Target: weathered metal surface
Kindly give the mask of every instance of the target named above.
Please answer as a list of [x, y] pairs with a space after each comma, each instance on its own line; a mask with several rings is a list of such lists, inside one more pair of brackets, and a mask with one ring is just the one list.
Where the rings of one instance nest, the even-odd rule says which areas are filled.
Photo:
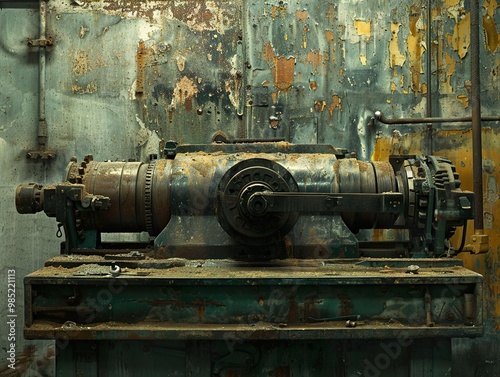
[[[97, 159], [125, 160], [132, 156], [144, 161], [162, 138], [188, 142], [207, 142], [217, 129], [234, 138], [282, 135], [295, 142], [325, 142], [354, 151], [362, 159], [385, 160], [390, 153], [434, 153], [447, 156], [455, 163], [465, 189], [472, 190], [471, 134], [469, 125], [389, 126], [370, 122], [374, 110], [380, 110], [389, 117], [469, 116], [471, 108], [469, 18], [469, 3], [459, 0], [447, 0], [429, 3], [421, 1], [350, 1], [326, 2], [280, 1], [215, 2], [108, 0], [50, 0], [46, 35], [53, 38], [54, 46], [47, 49], [47, 105], [48, 145], [57, 152], [57, 158], [49, 163], [34, 164], [24, 159], [37, 140], [38, 102], [38, 55], [26, 42], [39, 37], [38, 1], [0, 1], [0, 61], [3, 73], [0, 77], [0, 236], [5, 266], [16, 266], [19, 277], [41, 267], [45, 259], [59, 252], [54, 223], [48, 220], [16, 216], [12, 196], [16, 184], [27, 181], [58, 182], [69, 157], [93, 153]], [[483, 170], [485, 202], [484, 226], [491, 239], [492, 250], [488, 256], [461, 256], [467, 266], [485, 275], [487, 334], [479, 343], [461, 339], [453, 354], [455, 375], [494, 375], [500, 366], [498, 337], [500, 310], [498, 202], [498, 123], [483, 123]], [[498, 116], [498, 3], [487, 0], [480, 10], [481, 107], [483, 115]], [[49, 376], [53, 359], [50, 343], [27, 343], [18, 337], [18, 351], [26, 370], [35, 371], [38, 365], [48, 365]], [[368, 233], [367, 239], [381, 235], [397, 240], [398, 236], [391, 230]], [[430, 76], [423, 72], [428, 55], [432, 58]], [[296, 356], [305, 362], [309, 354], [301, 355], [309, 347], [301, 347]], [[143, 79], [143, 94], [137, 93], [135, 81]], [[428, 98], [432, 103], [433, 114], [426, 114]], [[286, 373], [286, 366], [269, 373]], [[108, 359], [119, 364], [118, 357]], [[428, 10], [432, 17], [429, 28]], [[38, 353], [29, 348], [34, 344]]]
[[[119, 275], [110, 268], [110, 262], [102, 264], [104, 258], [75, 255], [60, 259], [58, 267], [46, 267], [26, 277], [25, 283], [29, 298], [26, 302], [26, 336], [30, 338], [109, 339], [127, 339], [131, 337], [154, 339], [224, 339], [233, 332], [241, 333], [252, 331], [251, 339], [259, 339], [394, 338], [402, 331], [413, 337], [469, 337], [482, 335], [482, 276], [457, 265], [450, 265], [446, 259], [427, 261], [417, 272], [408, 273], [408, 267], [412, 260], [382, 260], [384, 267], [370, 266], [370, 260], [350, 262], [340, 260], [310, 261], [288, 260], [249, 265], [240, 262], [209, 260], [187, 261], [170, 268], [157, 268], [154, 264], [162, 265], [162, 260], [137, 261], [137, 268], [124, 268]], [[345, 319], [361, 319], [362, 324], [354, 328], [346, 328]], [[426, 325], [424, 301], [429, 303], [428, 313], [435, 326]], [[473, 305], [469, 308], [464, 302], [466, 295], [471, 293]], [[79, 258], [81, 265], [70, 267]]]

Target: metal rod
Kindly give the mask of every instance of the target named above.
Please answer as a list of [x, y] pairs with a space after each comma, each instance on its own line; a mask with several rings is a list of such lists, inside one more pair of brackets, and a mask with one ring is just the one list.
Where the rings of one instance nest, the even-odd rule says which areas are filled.
[[[38, 138], [38, 145], [40, 150], [46, 149], [47, 139], [47, 131], [45, 102], [45, 90], [46, 68], [46, 48], [41, 46], [39, 49], [39, 113]], [[45, 1], [40, 1], [40, 21], [39, 32], [40, 34], [39, 39], [42, 41], [46, 39], [46, 24], [47, 14], [46, 9], [47, 5]]]
[[[375, 119], [385, 124], [413, 124], [436, 123], [468, 123], [472, 122], [472, 116], [458, 117], [441, 117], [407, 118], [386, 118], [381, 111], [375, 111]], [[480, 121], [500, 121], [500, 116], [480, 116]]]
[[470, 54], [471, 64], [471, 85], [472, 107], [472, 138], [473, 160], [473, 185], [475, 194], [474, 207], [474, 226], [475, 230], [483, 230], [483, 193], [482, 170], [482, 140], [480, 86], [480, 73], [479, 62], [480, 58], [479, 41], [479, 5], [478, 0], [471, 0], [471, 32]]
[[48, 136], [46, 117], [46, 47], [52, 45], [52, 39], [46, 37], [47, 19], [47, 1], [40, 1], [39, 6], [40, 17], [39, 28], [39, 39], [28, 39], [28, 46], [38, 48], [39, 62], [38, 113], [37, 140], [37, 149], [27, 151], [26, 155], [28, 159], [43, 160], [52, 159], [56, 157], [55, 151], [47, 148]]

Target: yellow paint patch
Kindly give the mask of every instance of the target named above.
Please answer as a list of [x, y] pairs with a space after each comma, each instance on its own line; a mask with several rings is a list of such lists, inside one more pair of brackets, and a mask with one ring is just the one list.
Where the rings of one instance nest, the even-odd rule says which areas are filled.
[[461, 101], [464, 108], [468, 108], [469, 104], [469, 98], [465, 95], [458, 95], [457, 98]]
[[360, 54], [360, 61], [362, 65], [367, 65], [367, 59], [366, 55], [362, 54]]
[[[498, 224], [500, 217], [500, 209], [497, 182], [500, 182], [500, 170], [498, 164], [498, 157], [500, 153], [498, 142], [500, 135], [497, 128], [483, 127], [482, 132], [483, 147], [482, 152], [483, 160], [484, 220], [484, 231], [489, 237], [492, 250], [488, 254], [478, 255], [472, 255], [468, 253], [461, 253], [456, 257], [463, 260], [465, 267], [484, 275], [484, 307], [485, 315], [494, 321], [493, 325], [500, 331], [500, 279], [499, 262], [500, 228]], [[471, 140], [471, 131], [456, 130], [449, 132], [440, 131], [435, 137], [447, 141], [448, 148], [440, 150], [439, 154], [446, 156], [453, 161], [462, 182], [461, 189], [466, 190], [473, 190], [473, 178]], [[460, 228], [452, 239], [453, 244], [457, 249], [463, 232]], [[466, 239], [468, 243], [474, 231], [473, 227], [469, 225]], [[486, 164], [489, 160], [490, 164]]]
[[489, 15], [485, 15], [482, 20], [483, 26], [485, 33], [486, 42], [486, 46], [490, 52], [495, 52], [499, 44], [499, 35], [497, 31], [495, 22], [494, 18]]
[[391, 39], [389, 45], [389, 52], [390, 60], [389, 64], [391, 68], [398, 66], [402, 67], [406, 60], [405, 55], [400, 52], [398, 44], [398, 37], [399, 29], [402, 25], [400, 23], [392, 22], [391, 25]]
[[395, 90], [396, 92], [397, 86], [394, 82], [391, 82], [390, 85], [390, 89], [392, 94], [394, 94]]
[[489, 2], [486, 0], [485, 2], [484, 0], [483, 6], [486, 10], [486, 14], [490, 16], [490, 17], [494, 17], [496, 8], [498, 8], [498, 5], [496, 0], [492, 0]]
[[456, 63], [451, 56], [447, 53], [446, 52], [445, 59], [447, 67], [446, 75], [448, 76], [452, 76], [454, 74], [455, 70]]
[[460, 0], [444, 0], [444, 2], [447, 7], [451, 7], [455, 6], [459, 4]]
[[470, 43], [470, 13], [467, 13], [464, 18], [455, 24], [454, 31], [453, 35], [449, 41], [454, 50], [456, 51], [461, 59], [463, 59], [467, 53]]
[[427, 133], [423, 132], [419, 132], [404, 134], [399, 133], [401, 132], [394, 132], [392, 137], [380, 137], [376, 139], [372, 160], [379, 161], [387, 161], [390, 155], [413, 154], [422, 154], [422, 146]]
[[422, 57], [425, 50], [422, 43], [423, 37], [423, 30], [418, 25], [420, 17], [419, 7], [413, 6], [412, 5], [410, 13], [409, 26], [410, 32], [407, 39], [407, 44], [409, 56], [410, 73], [411, 75], [410, 86], [414, 93], [421, 92], [420, 81], [420, 76], [423, 72], [422, 65]]
[[359, 36], [365, 36], [367, 41], [371, 36], [371, 21], [354, 20], [354, 26], [356, 29]]
[[452, 56], [447, 53], [445, 53], [445, 63], [446, 65], [445, 80], [444, 82], [442, 81], [439, 89], [441, 94], [451, 94], [453, 93], [453, 89], [451, 85], [451, 77], [454, 73], [455, 71], [456, 63]]

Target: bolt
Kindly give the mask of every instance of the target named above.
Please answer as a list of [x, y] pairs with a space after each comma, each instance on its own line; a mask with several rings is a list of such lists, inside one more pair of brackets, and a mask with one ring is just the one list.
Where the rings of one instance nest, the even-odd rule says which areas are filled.
[[113, 276], [117, 276], [121, 273], [121, 269], [118, 265], [114, 264], [113, 263], [110, 267], [110, 272]]

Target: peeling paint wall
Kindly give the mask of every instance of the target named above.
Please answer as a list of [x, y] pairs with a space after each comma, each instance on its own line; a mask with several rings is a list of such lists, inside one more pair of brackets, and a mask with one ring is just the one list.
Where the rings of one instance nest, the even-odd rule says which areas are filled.
[[[27, 38], [38, 39], [39, 11], [26, 3], [0, 1], [0, 62], [3, 71], [0, 81], [0, 218], [3, 269], [16, 264], [20, 277], [42, 266], [45, 259], [58, 253], [59, 247], [51, 220], [16, 215], [13, 200], [14, 186], [26, 181], [58, 182], [70, 157], [94, 154], [96, 160], [145, 159], [169, 139], [184, 143], [209, 143], [217, 132], [229, 138], [280, 138], [297, 143], [328, 143], [354, 151], [360, 159], [386, 160], [389, 154], [432, 153], [449, 156], [456, 165], [465, 189], [472, 189], [471, 127], [466, 124], [387, 126], [371, 120], [378, 109], [388, 117], [457, 116], [471, 115], [470, 51], [470, 9], [466, 0], [405, 1], [385, 0], [354, 1], [244, 0], [49, 0], [46, 31], [55, 43], [47, 49], [46, 105], [49, 146], [58, 152], [56, 160], [49, 162], [27, 161], [25, 153], [35, 147], [38, 112], [38, 48], [27, 47]], [[462, 256], [468, 266], [486, 275], [488, 327], [484, 341], [457, 340], [456, 368], [466, 377], [475, 371], [497, 371], [500, 367], [498, 334], [500, 328], [499, 277], [500, 230], [498, 198], [500, 137], [497, 122], [484, 123], [485, 228], [492, 240], [492, 252], [486, 256]], [[500, 95], [499, 15], [497, 0], [485, 0], [481, 5], [481, 86], [483, 115], [498, 115]], [[51, 368], [53, 347], [46, 342], [24, 343], [20, 340], [20, 352], [26, 345], [27, 367], [32, 375], [43, 375], [35, 368]], [[485, 360], [474, 360], [464, 357], [475, 347], [481, 350]], [[432, 104], [432, 114], [428, 114], [427, 100]], [[23, 303], [19, 277], [19, 303]], [[425, 69], [430, 58], [430, 75]], [[458, 243], [459, 234], [452, 241]]]

